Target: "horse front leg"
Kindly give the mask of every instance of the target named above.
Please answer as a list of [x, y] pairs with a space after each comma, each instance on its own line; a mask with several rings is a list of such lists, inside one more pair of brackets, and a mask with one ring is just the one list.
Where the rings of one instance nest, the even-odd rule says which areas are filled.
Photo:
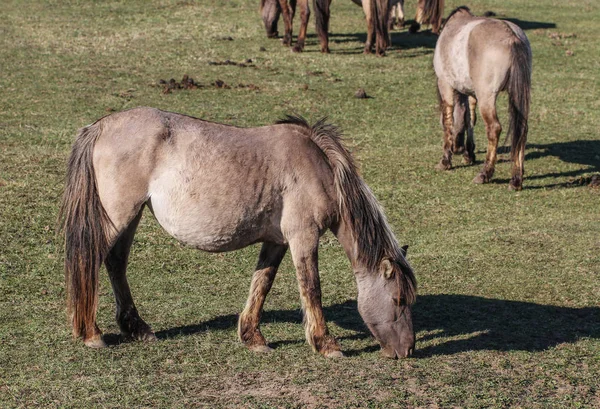
[[302, 52], [304, 48], [307, 30], [308, 23], [310, 15], [310, 11], [308, 3], [308, 0], [299, 0], [300, 11], [301, 23], [296, 45], [292, 49], [293, 52]]
[[291, 46], [292, 39], [293, 23], [293, 11], [291, 6], [287, 0], [278, 0], [281, 10], [283, 16], [285, 31], [284, 36], [282, 40], [283, 45], [287, 46]]
[[318, 258], [317, 254], [318, 246], [318, 232], [312, 233], [301, 233], [296, 235], [289, 241], [293, 262], [295, 266], [304, 315], [304, 321], [306, 338], [308, 342], [313, 348], [316, 351], [327, 357], [342, 357], [343, 355], [339, 345], [333, 336], [329, 334], [322, 309], [320, 281], [318, 269]]
[[127, 263], [134, 235], [142, 215], [142, 210], [138, 215], [132, 220], [125, 230], [119, 237], [106, 258], [105, 263], [114, 293], [116, 306], [116, 320], [121, 331], [122, 336], [126, 339], [149, 341], [157, 340], [150, 326], [140, 317], [133, 300], [126, 276]]
[[238, 335], [241, 341], [250, 349], [256, 352], [269, 352], [273, 350], [268, 345], [259, 328], [260, 321], [266, 296], [271, 288], [279, 266], [287, 250], [287, 246], [272, 244], [274, 243], [263, 243], [256, 269], [253, 276], [248, 298], [244, 309], [239, 318], [238, 325]]
[[488, 140], [488, 144], [485, 162], [481, 171], [473, 180], [473, 183], [480, 184], [489, 182], [494, 174], [497, 157], [497, 147], [502, 128], [497, 116], [495, 104], [497, 95], [493, 94], [486, 97], [479, 98], [480, 102], [480, 112], [485, 124], [486, 132]]

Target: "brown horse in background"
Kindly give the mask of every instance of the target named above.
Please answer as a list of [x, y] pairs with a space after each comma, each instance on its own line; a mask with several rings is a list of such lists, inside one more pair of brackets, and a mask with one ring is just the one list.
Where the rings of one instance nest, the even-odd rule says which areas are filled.
[[[304, 48], [310, 12], [308, 0], [261, 0], [260, 7], [262, 19], [269, 38], [277, 37], [277, 21], [279, 14], [283, 15], [285, 30], [283, 38], [283, 45], [291, 46], [292, 40], [292, 24], [297, 5], [299, 6], [301, 18], [301, 24], [296, 44], [291, 48], [295, 52], [301, 52]], [[390, 43], [388, 28], [389, 12], [389, 5], [388, 0], [365, 0], [362, 5], [367, 21], [367, 39], [364, 49], [364, 53], [371, 53], [374, 45], [377, 55], [384, 55], [386, 50]], [[331, 0], [313, 0], [313, 6], [315, 13], [315, 25], [321, 48], [321, 52], [329, 54], [328, 28], [329, 30], [330, 8]]]
[[411, 306], [416, 297], [415, 277], [375, 197], [359, 175], [353, 158], [341, 142], [339, 129], [321, 120], [311, 127], [301, 118], [289, 117], [275, 125], [256, 128], [238, 128], [150, 108], [137, 108], [107, 116], [82, 129], [76, 139], [69, 161], [61, 214], [65, 240], [65, 268], [69, 311], [74, 336], [82, 338], [87, 347], [105, 346], [96, 319], [100, 266], [105, 263], [116, 299], [116, 319], [124, 337], [145, 340], [155, 339], [154, 333], [137, 312], [126, 277], [128, 256], [143, 209], [147, 206], [167, 232], [185, 244], [209, 252], [233, 251], [258, 242], [263, 243], [245, 307], [239, 318], [238, 333], [242, 342], [252, 350], [266, 352], [271, 350], [258, 327], [264, 303], [283, 257], [289, 248], [296, 271], [304, 315], [306, 339], [315, 350], [327, 357], [342, 356], [339, 344], [328, 332], [322, 308], [318, 260], [318, 239], [329, 228], [337, 237], [351, 262], [357, 284], [359, 313], [380, 344], [384, 355], [392, 358], [409, 356], [414, 348], [415, 339], [412, 323]]
[[[416, 26], [411, 26], [411, 32], [417, 32], [421, 25], [428, 24], [432, 26], [432, 31], [434, 34], [438, 34], [441, 28], [445, 0], [418, 0], [415, 21]], [[404, 6], [405, 0], [389, 0], [390, 13], [389, 20], [389, 28], [391, 29], [395, 26], [403, 27], [405, 22]], [[358, 5], [362, 5], [362, 0], [351, 0]]]
[[[393, 25], [393, 19], [390, 10], [395, 9], [397, 13], [401, 12], [403, 17], [403, 8], [404, 0], [351, 0], [356, 4], [362, 7], [367, 21], [367, 38], [363, 53], [370, 54], [374, 44], [377, 55], [383, 55], [390, 44], [389, 30]], [[283, 15], [285, 30], [283, 41], [284, 45], [291, 46], [292, 41], [293, 21], [296, 9], [297, 0], [261, 0], [260, 5], [261, 14], [268, 38], [276, 38], [278, 34], [277, 28], [279, 16]], [[444, 0], [418, 0], [416, 20], [417, 24], [432, 24], [432, 32], [437, 34], [440, 30], [444, 6]], [[332, 0], [313, 0], [313, 6], [316, 16], [316, 28], [321, 46], [321, 52], [329, 53], [328, 41], [328, 30], [330, 14], [329, 7]], [[301, 26], [297, 41], [292, 50], [300, 53], [304, 47], [310, 11], [307, 0], [299, 0], [301, 17]]]
[[463, 148], [464, 128], [468, 128], [465, 155], [465, 162], [470, 164], [475, 161], [473, 133], [476, 117], [475, 109], [477, 104], [485, 124], [488, 141], [487, 154], [482, 170], [474, 179], [474, 183], [488, 183], [494, 174], [499, 137], [502, 130], [496, 112], [496, 100], [499, 92], [507, 90], [510, 120], [507, 135], [512, 141], [511, 158], [513, 162], [512, 175], [509, 185], [510, 190], [522, 190], [524, 167], [524, 154], [528, 131], [528, 120], [530, 100], [532, 57], [529, 41], [523, 31], [513, 23], [501, 20], [474, 16], [467, 7], [459, 7], [449, 15], [435, 48], [433, 65], [436, 74], [441, 112], [441, 120], [444, 132], [443, 156], [436, 168], [440, 170], [446, 170], [452, 167], [452, 154], [460, 152]]

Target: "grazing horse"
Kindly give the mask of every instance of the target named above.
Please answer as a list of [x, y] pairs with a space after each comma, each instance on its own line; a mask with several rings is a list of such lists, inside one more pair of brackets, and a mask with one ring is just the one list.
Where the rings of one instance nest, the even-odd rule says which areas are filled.
[[274, 125], [255, 128], [238, 128], [150, 108], [136, 108], [107, 116], [80, 130], [70, 156], [61, 213], [62, 226], [65, 236], [65, 266], [69, 313], [74, 334], [91, 347], [105, 347], [96, 319], [100, 266], [106, 264], [116, 301], [116, 318], [123, 336], [131, 339], [150, 340], [155, 338], [150, 326], [143, 321], [135, 307], [126, 277], [128, 255], [144, 206], [148, 207], [162, 227], [175, 238], [188, 245], [209, 252], [233, 251], [258, 242], [263, 242], [245, 308], [239, 318], [238, 333], [241, 340], [250, 350], [266, 352], [270, 350], [259, 328], [263, 305], [284, 255], [289, 247], [295, 268], [303, 308], [306, 339], [313, 349], [328, 357], [343, 356], [338, 343], [328, 332], [322, 308], [317, 256], [319, 238], [328, 228], [336, 235], [351, 262], [358, 289], [358, 310], [364, 321], [380, 344], [384, 355], [392, 358], [409, 356], [414, 348], [415, 339], [412, 324], [411, 305], [416, 299], [416, 281], [412, 270], [405, 258], [405, 249], [399, 246], [375, 197], [359, 175], [355, 163], [348, 150], [342, 145], [338, 129], [322, 120], [311, 127], [302, 118], [290, 117]]
[[[301, 25], [296, 43], [291, 50], [295, 52], [302, 52], [304, 48], [308, 22], [310, 15], [308, 0], [261, 0], [260, 5], [261, 14], [268, 38], [277, 37], [277, 21], [279, 14], [283, 15], [285, 31], [282, 41], [284, 45], [291, 46], [292, 42], [292, 23], [297, 3], [300, 7]], [[388, 0], [365, 0], [362, 5], [367, 21], [367, 40], [365, 44], [364, 53], [371, 53], [374, 44], [378, 55], [384, 55], [389, 43], [388, 21], [389, 17], [389, 7]], [[313, 7], [315, 11], [316, 19], [315, 25], [321, 48], [321, 52], [329, 54], [328, 32], [331, 0], [313, 0]], [[361, 5], [360, 0], [352, 0], [357, 4]]]
[[462, 151], [461, 140], [467, 126], [467, 138], [465, 154], [465, 163], [473, 163], [475, 159], [473, 133], [476, 117], [475, 109], [477, 104], [485, 125], [488, 140], [487, 155], [482, 169], [472, 182], [480, 184], [488, 182], [492, 177], [495, 169], [497, 145], [502, 128], [496, 113], [496, 101], [499, 91], [507, 91], [510, 118], [507, 136], [512, 142], [511, 158], [513, 162], [512, 175], [509, 185], [510, 190], [522, 190], [524, 153], [528, 130], [528, 119], [530, 100], [532, 57], [529, 41], [523, 31], [512, 22], [474, 16], [466, 6], [455, 9], [449, 16], [435, 47], [433, 64], [437, 79], [442, 125], [444, 131], [443, 146], [443, 156], [436, 168], [444, 171], [452, 167], [452, 154]]
[[[439, 33], [441, 26], [445, 0], [418, 0], [415, 20], [416, 26], [411, 27], [411, 31], [418, 31], [421, 25], [426, 24], [430, 24], [432, 27], [432, 31], [435, 35]], [[404, 6], [405, 0], [389, 0], [390, 14], [389, 25], [391, 29], [395, 26], [403, 27], [405, 22]], [[361, 0], [352, 0], [356, 5], [361, 5]]]

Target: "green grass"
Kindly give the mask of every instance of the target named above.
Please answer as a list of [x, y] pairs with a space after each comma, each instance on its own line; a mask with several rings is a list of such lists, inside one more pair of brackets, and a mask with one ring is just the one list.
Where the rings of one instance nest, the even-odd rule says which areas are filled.
[[[432, 169], [441, 156], [441, 139], [432, 58], [436, 37], [426, 34], [408, 35], [406, 31], [393, 32], [394, 45], [385, 59], [361, 55], [365, 29], [361, 10], [345, 0], [332, 2], [331, 55], [320, 55], [312, 20], [305, 53], [296, 55], [265, 36], [255, 0], [56, 2], [58, 1], [4, 1], [0, 23], [0, 384], [0, 407], [443, 407], [494, 407], [559, 408], [600, 407], [600, 190], [587, 186], [591, 176], [600, 172], [599, 6], [596, 0], [562, 1], [474, 0], [468, 4], [477, 15], [491, 9], [500, 16], [520, 20], [531, 42], [534, 56], [533, 89], [524, 191], [507, 192], [510, 164], [503, 153], [493, 183], [481, 186], [470, 183], [480, 165], [439, 173]], [[419, 298], [414, 308], [418, 352], [413, 359], [394, 361], [384, 359], [356, 312], [356, 290], [349, 264], [331, 233], [323, 238], [320, 250], [323, 296], [330, 331], [338, 337], [348, 358], [330, 361], [312, 352], [304, 340], [297, 287], [289, 255], [285, 259], [267, 302], [262, 329], [276, 351], [268, 356], [248, 352], [236, 339], [236, 315], [242, 310], [259, 248], [212, 256], [183, 247], [163, 232], [149, 213], [143, 218], [132, 253], [128, 276], [139, 311], [161, 338], [156, 344], [126, 343], [97, 352], [72, 339], [66, 322], [61, 247], [54, 230], [68, 153], [77, 129], [110, 112], [137, 106], [151, 106], [239, 126], [263, 126], [293, 111], [314, 120], [325, 115], [342, 128], [368, 182], [383, 205], [401, 243], [410, 245], [409, 257], [419, 280]], [[111, 288], [103, 273], [98, 322], [108, 335], [117, 333]], [[186, 73], [206, 87], [166, 94], [155, 84], [161, 79], [180, 78]], [[479, 162], [484, 156], [484, 127], [480, 120], [475, 130]], [[238, 63], [252, 58], [255, 68], [208, 64], [229, 59]], [[362, 86], [373, 99], [355, 99], [354, 92]], [[500, 99], [501, 120], [506, 130], [506, 100]], [[224, 90], [209, 85], [219, 79], [232, 87]], [[414, 16], [415, 1], [407, 2], [407, 17]], [[446, 14], [462, 2], [447, 0]]]

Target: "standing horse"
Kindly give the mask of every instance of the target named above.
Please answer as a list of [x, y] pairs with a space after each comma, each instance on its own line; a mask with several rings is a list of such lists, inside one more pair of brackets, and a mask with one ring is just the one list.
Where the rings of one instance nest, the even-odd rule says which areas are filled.
[[[272, 38], [277, 36], [277, 21], [279, 14], [283, 15], [285, 30], [283, 41], [283, 45], [292, 46], [292, 25], [297, 3], [300, 7], [301, 25], [296, 44], [291, 50], [295, 52], [302, 52], [304, 48], [307, 29], [310, 13], [308, 0], [261, 0], [260, 5], [261, 14], [268, 37]], [[389, 43], [388, 21], [389, 17], [388, 0], [365, 0], [362, 5], [367, 21], [367, 40], [365, 44], [364, 53], [371, 53], [374, 44], [378, 55], [384, 55]], [[313, 0], [313, 7], [315, 11], [316, 19], [315, 25], [321, 48], [321, 52], [329, 53], [328, 35], [331, 0]], [[361, 5], [360, 0], [352, 0], [357, 4]]]
[[[510, 119], [507, 135], [512, 141], [511, 157], [513, 164], [509, 190], [522, 190], [524, 153], [528, 130], [528, 119], [530, 100], [532, 57], [529, 41], [523, 31], [511, 22], [474, 16], [467, 7], [462, 6], [453, 11], [448, 18], [436, 45], [433, 64], [437, 79], [442, 124], [444, 132], [443, 156], [436, 168], [444, 171], [451, 168], [452, 153], [461, 151], [460, 134], [467, 126], [467, 139], [465, 157], [466, 163], [473, 163], [475, 158], [472, 130], [476, 119], [475, 109], [477, 102], [485, 124], [488, 141], [487, 154], [482, 170], [472, 182], [480, 184], [488, 182], [492, 177], [495, 169], [497, 145], [502, 128], [496, 113], [496, 101], [499, 91], [507, 91]], [[455, 126], [453, 122], [456, 117], [463, 119], [465, 126]]]
[[[403, 9], [404, 0], [351, 0], [356, 4], [363, 7], [367, 22], [367, 38], [364, 49], [364, 54], [370, 54], [374, 44], [377, 55], [383, 55], [390, 44], [389, 28], [391, 24], [390, 11], [393, 7], [396, 14], [404, 16]], [[261, 14], [268, 38], [276, 38], [278, 34], [277, 27], [279, 15], [283, 15], [285, 30], [283, 41], [284, 45], [291, 46], [292, 42], [293, 20], [295, 13], [297, 0], [261, 0], [260, 5]], [[444, 0], [418, 0], [416, 22], [420, 24], [431, 24], [433, 32], [437, 34], [441, 26], [442, 17], [444, 6]], [[328, 30], [330, 14], [329, 7], [332, 0], [312, 0], [316, 15], [316, 28], [321, 46], [321, 52], [329, 54], [328, 39]], [[301, 16], [301, 26], [297, 41], [292, 50], [300, 53], [304, 47], [310, 11], [307, 0], [299, 0]]]
[[245, 307], [239, 318], [238, 333], [242, 342], [254, 351], [270, 351], [259, 327], [263, 306], [281, 261], [289, 246], [296, 272], [304, 314], [306, 338], [312, 348], [327, 357], [342, 356], [338, 342], [329, 334], [322, 309], [317, 257], [319, 237], [329, 228], [336, 235], [351, 262], [358, 288], [358, 310], [387, 357], [406, 357], [412, 353], [415, 341], [410, 306], [416, 298], [416, 279], [405, 257], [405, 248], [400, 248], [375, 197], [359, 175], [353, 158], [341, 142], [338, 128], [320, 121], [311, 127], [301, 118], [289, 117], [275, 125], [256, 128], [237, 128], [150, 108], [138, 108], [110, 115], [80, 130], [70, 156], [61, 216], [65, 239], [65, 266], [69, 312], [75, 337], [79, 337], [90, 347], [105, 346], [96, 322], [99, 272], [102, 262], [106, 265], [116, 300], [116, 319], [123, 335], [128, 338], [147, 340], [156, 338], [151, 329], [137, 313], [126, 278], [128, 255], [144, 206], [148, 207], [165, 230], [181, 242], [208, 252], [232, 251], [259, 242], [263, 243]]

